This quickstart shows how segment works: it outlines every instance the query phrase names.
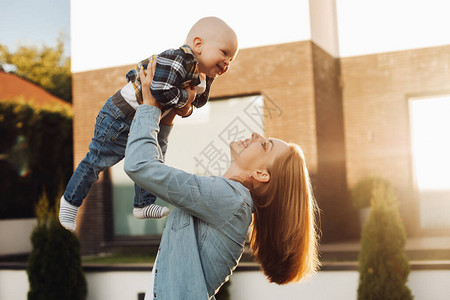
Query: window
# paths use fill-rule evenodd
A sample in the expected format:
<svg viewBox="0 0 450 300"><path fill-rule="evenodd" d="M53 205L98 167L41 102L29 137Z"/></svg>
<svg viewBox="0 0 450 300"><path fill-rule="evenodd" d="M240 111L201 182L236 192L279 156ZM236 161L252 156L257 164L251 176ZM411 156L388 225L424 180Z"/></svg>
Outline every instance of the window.
<svg viewBox="0 0 450 300"><path fill-rule="evenodd" d="M214 175L219 176L223 174L227 168L230 160L229 147L229 142L250 137L252 132L264 134L264 127L263 96L251 96L211 101L201 108L195 110L192 116L187 118L177 118L171 134L166 157L166 163L181 169L201 175ZM114 235L119 236L161 235L167 219L146 221L136 219L132 214L134 194L134 184L124 172L123 161L110 169L111 173L113 206ZM161 205L168 205L158 198L157 203Z"/></svg>
<svg viewBox="0 0 450 300"><path fill-rule="evenodd" d="M450 96L439 96L441 97L420 98L410 99L410 111L412 144L414 175L419 195L420 219L420 225L422 229L441 229L450 227L450 219L448 215L450 208L450 141L449 133L450 131Z"/></svg>

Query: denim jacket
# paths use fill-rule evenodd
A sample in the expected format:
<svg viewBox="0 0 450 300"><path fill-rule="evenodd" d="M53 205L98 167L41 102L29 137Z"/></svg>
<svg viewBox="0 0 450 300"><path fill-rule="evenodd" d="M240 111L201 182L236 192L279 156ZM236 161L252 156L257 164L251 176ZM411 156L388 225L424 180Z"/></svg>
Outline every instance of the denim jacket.
<svg viewBox="0 0 450 300"><path fill-rule="evenodd" d="M129 177L139 185L175 207L169 216L163 233L155 269L154 299L189 300L214 299L214 294L228 278L237 265L242 254L247 231L252 219L253 203L248 189L238 182L221 177L195 175L169 166L163 163L161 150L156 138L159 132L159 120L161 112L158 108L146 105L140 105L133 120L127 145L124 168ZM166 134L162 131L158 139L168 142Z"/></svg>

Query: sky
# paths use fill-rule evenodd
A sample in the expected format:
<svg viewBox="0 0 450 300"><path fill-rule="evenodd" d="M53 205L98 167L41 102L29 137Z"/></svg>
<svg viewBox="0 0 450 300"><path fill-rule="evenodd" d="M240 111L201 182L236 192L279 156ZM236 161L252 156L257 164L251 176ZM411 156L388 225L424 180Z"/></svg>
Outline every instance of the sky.
<svg viewBox="0 0 450 300"><path fill-rule="evenodd" d="M0 44L6 45L11 52L14 52L18 45L55 46L57 38L61 32L65 35L64 41L65 45L65 55L70 57L70 0L0 0Z"/></svg>
<svg viewBox="0 0 450 300"><path fill-rule="evenodd" d="M131 65L155 53L159 53L170 48L177 48L183 44L189 28L199 19L206 16L216 16L223 19L235 30L239 40L239 49L252 47L277 44L310 39L309 0L278 0L275 6L273 0L230 0L224 1L198 0L192 1L187 6L185 0L156 1L149 0L72 0L71 9L72 73L125 65Z"/></svg>
<svg viewBox="0 0 450 300"><path fill-rule="evenodd" d="M176 20L174 29L169 26L152 31L152 39L142 39L141 29L144 25L153 28L168 20L166 14L154 14L153 11L166 8L167 4L163 1L145 0L74 0L71 7L70 0L0 0L0 43L7 46L12 53L18 45L54 46L58 36L62 31L65 35L65 54L72 57L72 67L75 72L129 64L148 56L147 49L151 49L156 52L177 46L186 31L179 28L188 28L199 16L216 15L225 19L238 32L240 48L310 39L333 55L343 57L450 44L450 36L445 28L450 28L450 19L447 15L450 8L449 2L442 0L315 0L278 0L275 6L273 0L228 0L226 4L215 5L211 0L195 0L195 5L187 7L180 5L184 0L171 0L176 8L171 13L171 18ZM330 7L335 7L337 12L337 42L327 37L335 21L330 18ZM140 39L139 47L128 47L130 42ZM310 14L315 27L310 28ZM136 7L140 8L140 13L136 15ZM134 19L134 24L130 25L129 19ZM116 43L119 37L123 43ZM134 30L130 30L130 26L134 26ZM119 46L127 47L122 50Z"/></svg>

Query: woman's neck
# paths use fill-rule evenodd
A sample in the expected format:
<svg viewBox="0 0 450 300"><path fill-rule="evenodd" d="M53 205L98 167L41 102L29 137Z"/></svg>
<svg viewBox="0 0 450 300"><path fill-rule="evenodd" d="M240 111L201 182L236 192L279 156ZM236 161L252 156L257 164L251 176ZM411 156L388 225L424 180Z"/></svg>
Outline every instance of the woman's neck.
<svg viewBox="0 0 450 300"><path fill-rule="evenodd" d="M228 169L222 176L228 179L235 178L241 178L245 180L249 176L248 172L246 172L232 163Z"/></svg>

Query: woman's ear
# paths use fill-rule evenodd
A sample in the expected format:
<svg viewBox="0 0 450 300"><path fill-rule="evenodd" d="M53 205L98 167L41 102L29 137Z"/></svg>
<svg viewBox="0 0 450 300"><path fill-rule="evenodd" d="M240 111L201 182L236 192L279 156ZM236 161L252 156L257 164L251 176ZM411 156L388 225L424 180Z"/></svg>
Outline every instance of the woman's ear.
<svg viewBox="0 0 450 300"><path fill-rule="evenodd" d="M270 174L266 171L254 171L251 175L250 177L254 178L253 179L262 183L265 183L269 181L270 179Z"/></svg>
<svg viewBox="0 0 450 300"><path fill-rule="evenodd" d="M199 37L195 37L193 41L193 48L192 50L198 55L202 53L202 50L204 43L203 39Z"/></svg>

